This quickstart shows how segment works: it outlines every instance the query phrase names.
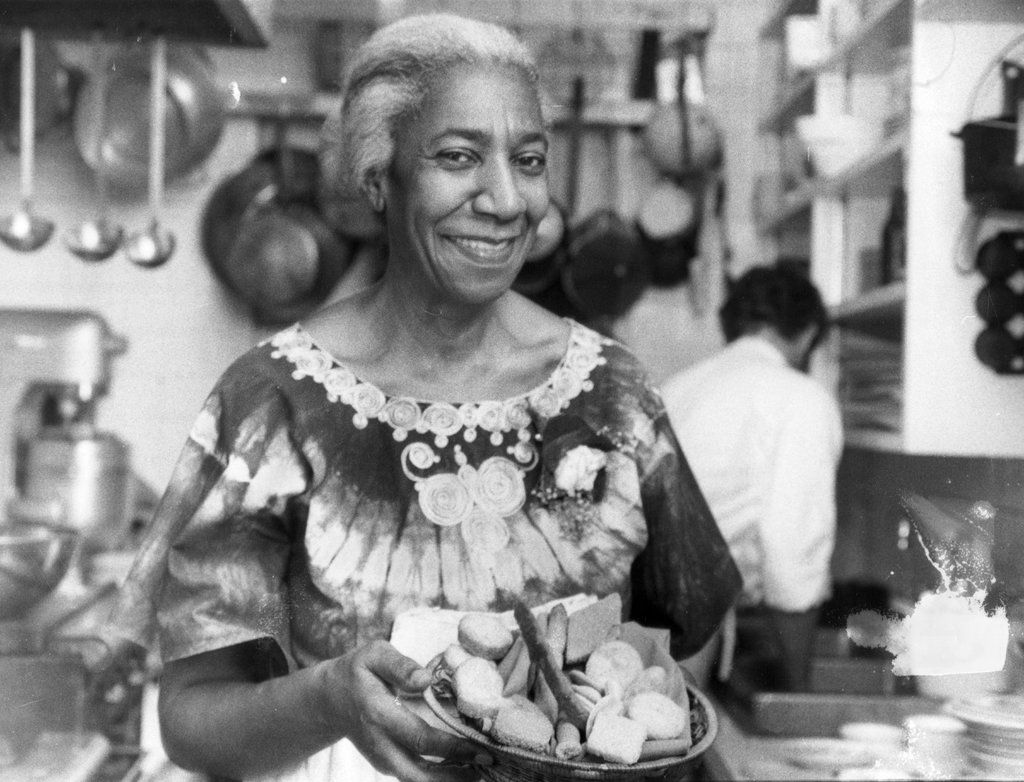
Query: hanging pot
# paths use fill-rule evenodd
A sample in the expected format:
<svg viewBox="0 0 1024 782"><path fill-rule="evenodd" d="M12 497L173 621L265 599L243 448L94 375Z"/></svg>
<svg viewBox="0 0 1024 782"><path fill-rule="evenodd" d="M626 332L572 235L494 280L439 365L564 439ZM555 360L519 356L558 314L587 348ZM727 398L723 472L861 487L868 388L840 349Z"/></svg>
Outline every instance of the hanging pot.
<svg viewBox="0 0 1024 782"><path fill-rule="evenodd" d="M205 255L217 277L250 308L254 321L262 325L286 324L302 317L324 302L351 263L355 245L339 235L324 221L315 204L319 178L317 153L280 144L275 148L259 154L249 165L220 184L211 195L201 220L201 241Z"/></svg>
<svg viewBox="0 0 1024 782"><path fill-rule="evenodd" d="M667 178L662 178L646 193L636 218L635 224L646 254L652 284L659 286L672 286L686 282L690 276L690 262L698 254L701 224L702 198L699 189L693 187L687 188Z"/></svg>
<svg viewBox="0 0 1024 782"><path fill-rule="evenodd" d="M562 286L568 300L588 320L614 319L625 314L642 295L648 284L648 276L643 247L634 228L611 209L600 209L578 222L570 225L565 262L561 271ZM576 151L572 158L572 186L570 190L570 204L574 205L578 186L579 162L579 136L582 125L582 108L584 104L584 82L582 77L576 77L573 94L573 128Z"/></svg>
<svg viewBox="0 0 1024 782"><path fill-rule="evenodd" d="M120 47L113 51L105 65L109 78L106 86L108 112L104 119L97 109L103 103L92 94L103 87L96 79L87 80L74 107L74 135L81 158L94 170L99 168L98 149L104 157L105 173L111 185L124 190L137 191L147 186L149 165L148 152L149 128L148 113L151 67L149 55L145 47ZM191 45L168 45L166 59L164 175L168 182L192 170L211 154L220 139L225 120L227 93L218 86L212 62L203 47Z"/></svg>
<svg viewBox="0 0 1024 782"><path fill-rule="evenodd" d="M529 297L534 297L542 294L549 288L560 284L560 273L565 251L566 217L564 210L559 204L552 200L537 230L537 236L513 285L513 289Z"/></svg>

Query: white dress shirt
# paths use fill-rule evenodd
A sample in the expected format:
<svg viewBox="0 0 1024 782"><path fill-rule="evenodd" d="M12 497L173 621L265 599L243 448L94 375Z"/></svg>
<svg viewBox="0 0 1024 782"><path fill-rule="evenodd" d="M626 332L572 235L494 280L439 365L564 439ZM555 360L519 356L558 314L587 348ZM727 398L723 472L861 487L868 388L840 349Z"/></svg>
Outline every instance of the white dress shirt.
<svg viewBox="0 0 1024 782"><path fill-rule="evenodd" d="M789 366L780 351L765 339L746 335L729 344L721 351L668 379L661 390L672 426L744 578L743 605L762 603L779 610L801 612L821 603L831 595L830 563L835 541L835 474L842 448L842 428L838 404L818 382Z"/></svg>

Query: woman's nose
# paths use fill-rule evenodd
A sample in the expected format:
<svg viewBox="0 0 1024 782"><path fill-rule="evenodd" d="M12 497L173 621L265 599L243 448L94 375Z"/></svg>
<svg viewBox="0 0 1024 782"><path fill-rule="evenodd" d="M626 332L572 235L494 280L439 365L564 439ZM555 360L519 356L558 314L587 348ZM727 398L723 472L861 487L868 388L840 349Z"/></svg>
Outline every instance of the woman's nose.
<svg viewBox="0 0 1024 782"><path fill-rule="evenodd" d="M493 161L481 168L481 179L479 191L472 203L476 211L493 216L504 221L515 219L526 211L527 202L520 190L511 165L504 161Z"/></svg>

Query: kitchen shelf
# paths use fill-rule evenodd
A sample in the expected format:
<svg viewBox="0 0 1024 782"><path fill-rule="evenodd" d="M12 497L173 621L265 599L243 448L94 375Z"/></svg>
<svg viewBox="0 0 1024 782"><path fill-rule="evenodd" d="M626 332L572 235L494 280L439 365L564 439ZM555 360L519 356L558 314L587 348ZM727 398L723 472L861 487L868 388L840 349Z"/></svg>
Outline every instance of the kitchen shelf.
<svg viewBox="0 0 1024 782"><path fill-rule="evenodd" d="M549 0L530 2L510 2L506 0L408 0L398 4L377 0L282 0L277 3L276 14L280 18L322 21L349 21L377 24L389 18L389 6L395 5L405 12L445 12L477 18L513 27L538 27L564 31L574 27L639 31L646 28L657 28L667 33L709 32L714 26L714 9L711 0L579 0Z"/></svg>
<svg viewBox="0 0 1024 782"><path fill-rule="evenodd" d="M851 33L843 38L823 61L814 66L811 73L820 74L850 63L857 57L867 52L874 52L893 46L892 42L884 42L883 38L895 34L901 41L906 42L908 35L913 0L885 0Z"/></svg>
<svg viewBox="0 0 1024 782"><path fill-rule="evenodd" d="M321 122L338 108L339 94L329 92L291 92L282 90L278 92L243 92L227 109L229 116L300 123L305 122ZM586 128L617 128L631 130L640 129L646 126L657 104L651 100L629 100L625 101L597 101L584 107L581 121ZM555 128L566 124L571 120L571 111L566 107L554 107L551 111L551 121Z"/></svg>
<svg viewBox="0 0 1024 782"><path fill-rule="evenodd" d="M854 326L860 323L876 323L880 321L894 321L902 318L906 294L906 284L902 280L873 289L853 298L830 307L830 316L839 325Z"/></svg>
<svg viewBox="0 0 1024 782"><path fill-rule="evenodd" d="M814 109L814 102L815 72L807 72L798 76L787 85L782 95L771 110L762 117L758 124L758 132L763 133L780 132L796 115L812 113Z"/></svg>
<svg viewBox="0 0 1024 782"><path fill-rule="evenodd" d="M793 15L805 15L817 13L818 0L779 0L759 30L759 36L763 39L780 37L783 33L786 17Z"/></svg>
<svg viewBox="0 0 1024 782"><path fill-rule="evenodd" d="M900 162L908 144L908 135L905 129L901 129L883 141L877 148L847 169L832 177L809 181L785 195L777 211L763 220L759 227L763 232L775 233L795 218L809 211L816 198L838 196L851 189L866 190L883 187L884 178L876 176L882 171Z"/></svg>
<svg viewBox="0 0 1024 782"><path fill-rule="evenodd" d="M877 62L884 68L884 58L874 55L894 45L893 41L882 41L886 37L896 37L904 44L907 40L910 16L914 0L885 0L856 29L836 45L831 53L818 64L797 76L788 83L776 105L761 118L758 127L760 133L780 132L797 114L813 111L814 89L817 77L837 68L847 66L859 57Z"/></svg>
<svg viewBox="0 0 1024 782"><path fill-rule="evenodd" d="M898 453L902 452L904 448L902 433L867 429L857 429L853 428L844 430L844 445L847 447L862 448L874 451Z"/></svg>

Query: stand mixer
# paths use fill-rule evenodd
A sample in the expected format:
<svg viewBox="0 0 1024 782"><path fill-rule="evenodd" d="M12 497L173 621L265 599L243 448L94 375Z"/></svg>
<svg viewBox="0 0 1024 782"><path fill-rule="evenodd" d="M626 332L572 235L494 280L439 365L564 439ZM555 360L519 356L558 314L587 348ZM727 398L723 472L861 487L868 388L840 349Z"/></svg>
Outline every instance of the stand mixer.
<svg viewBox="0 0 1024 782"><path fill-rule="evenodd" d="M115 436L97 431L95 421L97 404L110 388L112 358L126 350L126 341L110 331L102 317L86 311L0 310L0 353L4 358L0 375L0 494L8 521L26 521L70 527L79 533L86 553L118 546L128 525L131 478L128 447Z"/></svg>

